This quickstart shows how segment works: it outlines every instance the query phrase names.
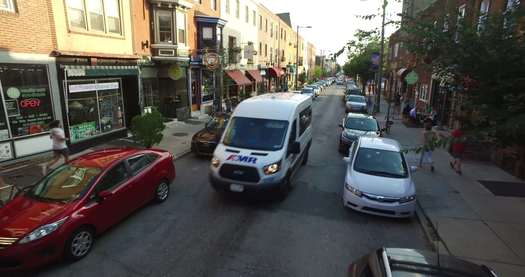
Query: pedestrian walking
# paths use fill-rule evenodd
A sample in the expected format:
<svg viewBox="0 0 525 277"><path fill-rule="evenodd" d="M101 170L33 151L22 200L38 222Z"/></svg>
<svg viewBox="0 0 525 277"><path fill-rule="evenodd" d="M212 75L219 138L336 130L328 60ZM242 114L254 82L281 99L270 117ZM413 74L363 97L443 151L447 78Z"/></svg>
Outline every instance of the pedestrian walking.
<svg viewBox="0 0 525 277"><path fill-rule="evenodd" d="M52 147L54 156L52 160L44 165L42 169L42 172L45 177L49 168L60 160L61 157L64 157L64 163L68 163L69 159L69 151L66 143L66 139L64 131L61 127L60 121L56 120L50 123L49 126L51 128L50 133L50 137L52 141Z"/></svg>
<svg viewBox="0 0 525 277"><path fill-rule="evenodd" d="M460 176L462 173L461 167L463 155L465 150L465 139L463 131L461 129L461 124L458 120L458 122L456 122L456 127L451 133L452 138L451 149L452 155L454 159L454 160L450 162L450 165L453 170L455 170Z"/></svg>
<svg viewBox="0 0 525 277"><path fill-rule="evenodd" d="M419 167L422 168L424 164L429 164L431 172L434 172L434 167L433 163L432 154L436 144L437 138L437 134L433 131L431 123L426 122L425 124L425 128L423 132L423 136L422 149L419 163Z"/></svg>

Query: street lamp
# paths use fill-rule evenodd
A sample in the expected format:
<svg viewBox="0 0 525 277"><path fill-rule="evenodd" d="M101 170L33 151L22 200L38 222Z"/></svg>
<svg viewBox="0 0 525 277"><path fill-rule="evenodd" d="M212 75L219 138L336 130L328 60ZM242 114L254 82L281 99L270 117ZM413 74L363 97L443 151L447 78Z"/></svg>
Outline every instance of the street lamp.
<svg viewBox="0 0 525 277"><path fill-rule="evenodd" d="M295 90L299 89L298 88L298 76L299 58L299 30L300 28L309 29L313 27L311 26L299 26L298 24L297 28L297 32L296 47L296 59L295 78Z"/></svg>

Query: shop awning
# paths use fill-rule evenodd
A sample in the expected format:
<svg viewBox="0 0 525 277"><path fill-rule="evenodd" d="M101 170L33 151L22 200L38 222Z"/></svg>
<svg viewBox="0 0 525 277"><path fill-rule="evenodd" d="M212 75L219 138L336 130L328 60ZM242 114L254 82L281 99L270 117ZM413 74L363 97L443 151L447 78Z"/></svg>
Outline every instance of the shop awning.
<svg viewBox="0 0 525 277"><path fill-rule="evenodd" d="M227 75L239 86L250 85L253 83L239 70L228 70L226 71Z"/></svg>
<svg viewBox="0 0 525 277"><path fill-rule="evenodd" d="M248 77L251 77L256 83L260 83L264 80L263 79L259 71L259 70L246 70Z"/></svg>
<svg viewBox="0 0 525 277"><path fill-rule="evenodd" d="M138 66L99 66L77 65L67 65L65 67L66 73L68 77L92 77L115 76L134 76L138 75Z"/></svg>
<svg viewBox="0 0 525 277"><path fill-rule="evenodd" d="M280 78L281 77L284 75L284 71L280 68L276 67L270 67L269 69L268 67L271 76L274 77Z"/></svg>

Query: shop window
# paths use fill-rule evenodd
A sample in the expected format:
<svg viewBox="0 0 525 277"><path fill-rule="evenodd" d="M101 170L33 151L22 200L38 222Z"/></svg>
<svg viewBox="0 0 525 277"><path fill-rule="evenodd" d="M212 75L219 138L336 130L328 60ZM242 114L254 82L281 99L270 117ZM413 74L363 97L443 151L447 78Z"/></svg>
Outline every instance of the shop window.
<svg viewBox="0 0 525 277"><path fill-rule="evenodd" d="M68 86L69 90L68 99L68 111L70 138L72 143L91 138L100 134L105 133L124 128L124 110L120 80L115 79L111 80L87 80L79 82L70 82Z"/></svg>
<svg viewBox="0 0 525 277"><path fill-rule="evenodd" d="M0 81L2 93L2 101L5 106L5 111L2 106L2 114L0 114L0 140L9 138L9 132L11 137L19 137L42 133L48 130L47 124L53 120L53 112L48 79L47 66L43 65L9 64L0 64Z"/></svg>
<svg viewBox="0 0 525 277"><path fill-rule="evenodd" d="M0 0L0 10L8 11L11 12L15 12L15 4L14 0Z"/></svg>
<svg viewBox="0 0 525 277"><path fill-rule="evenodd" d="M215 72L206 70L202 72L203 76L202 100L202 103L208 103L212 101L213 101L214 97L215 89L215 78L214 73Z"/></svg>

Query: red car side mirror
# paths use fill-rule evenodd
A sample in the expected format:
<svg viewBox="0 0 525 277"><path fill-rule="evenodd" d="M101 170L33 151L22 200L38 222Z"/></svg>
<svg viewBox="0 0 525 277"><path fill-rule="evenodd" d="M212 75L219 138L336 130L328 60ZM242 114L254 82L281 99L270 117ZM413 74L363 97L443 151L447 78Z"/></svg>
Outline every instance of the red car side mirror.
<svg viewBox="0 0 525 277"><path fill-rule="evenodd" d="M104 200L112 196L114 194L110 191L106 190L107 191L100 191L102 192L98 193L98 197L103 200Z"/></svg>

